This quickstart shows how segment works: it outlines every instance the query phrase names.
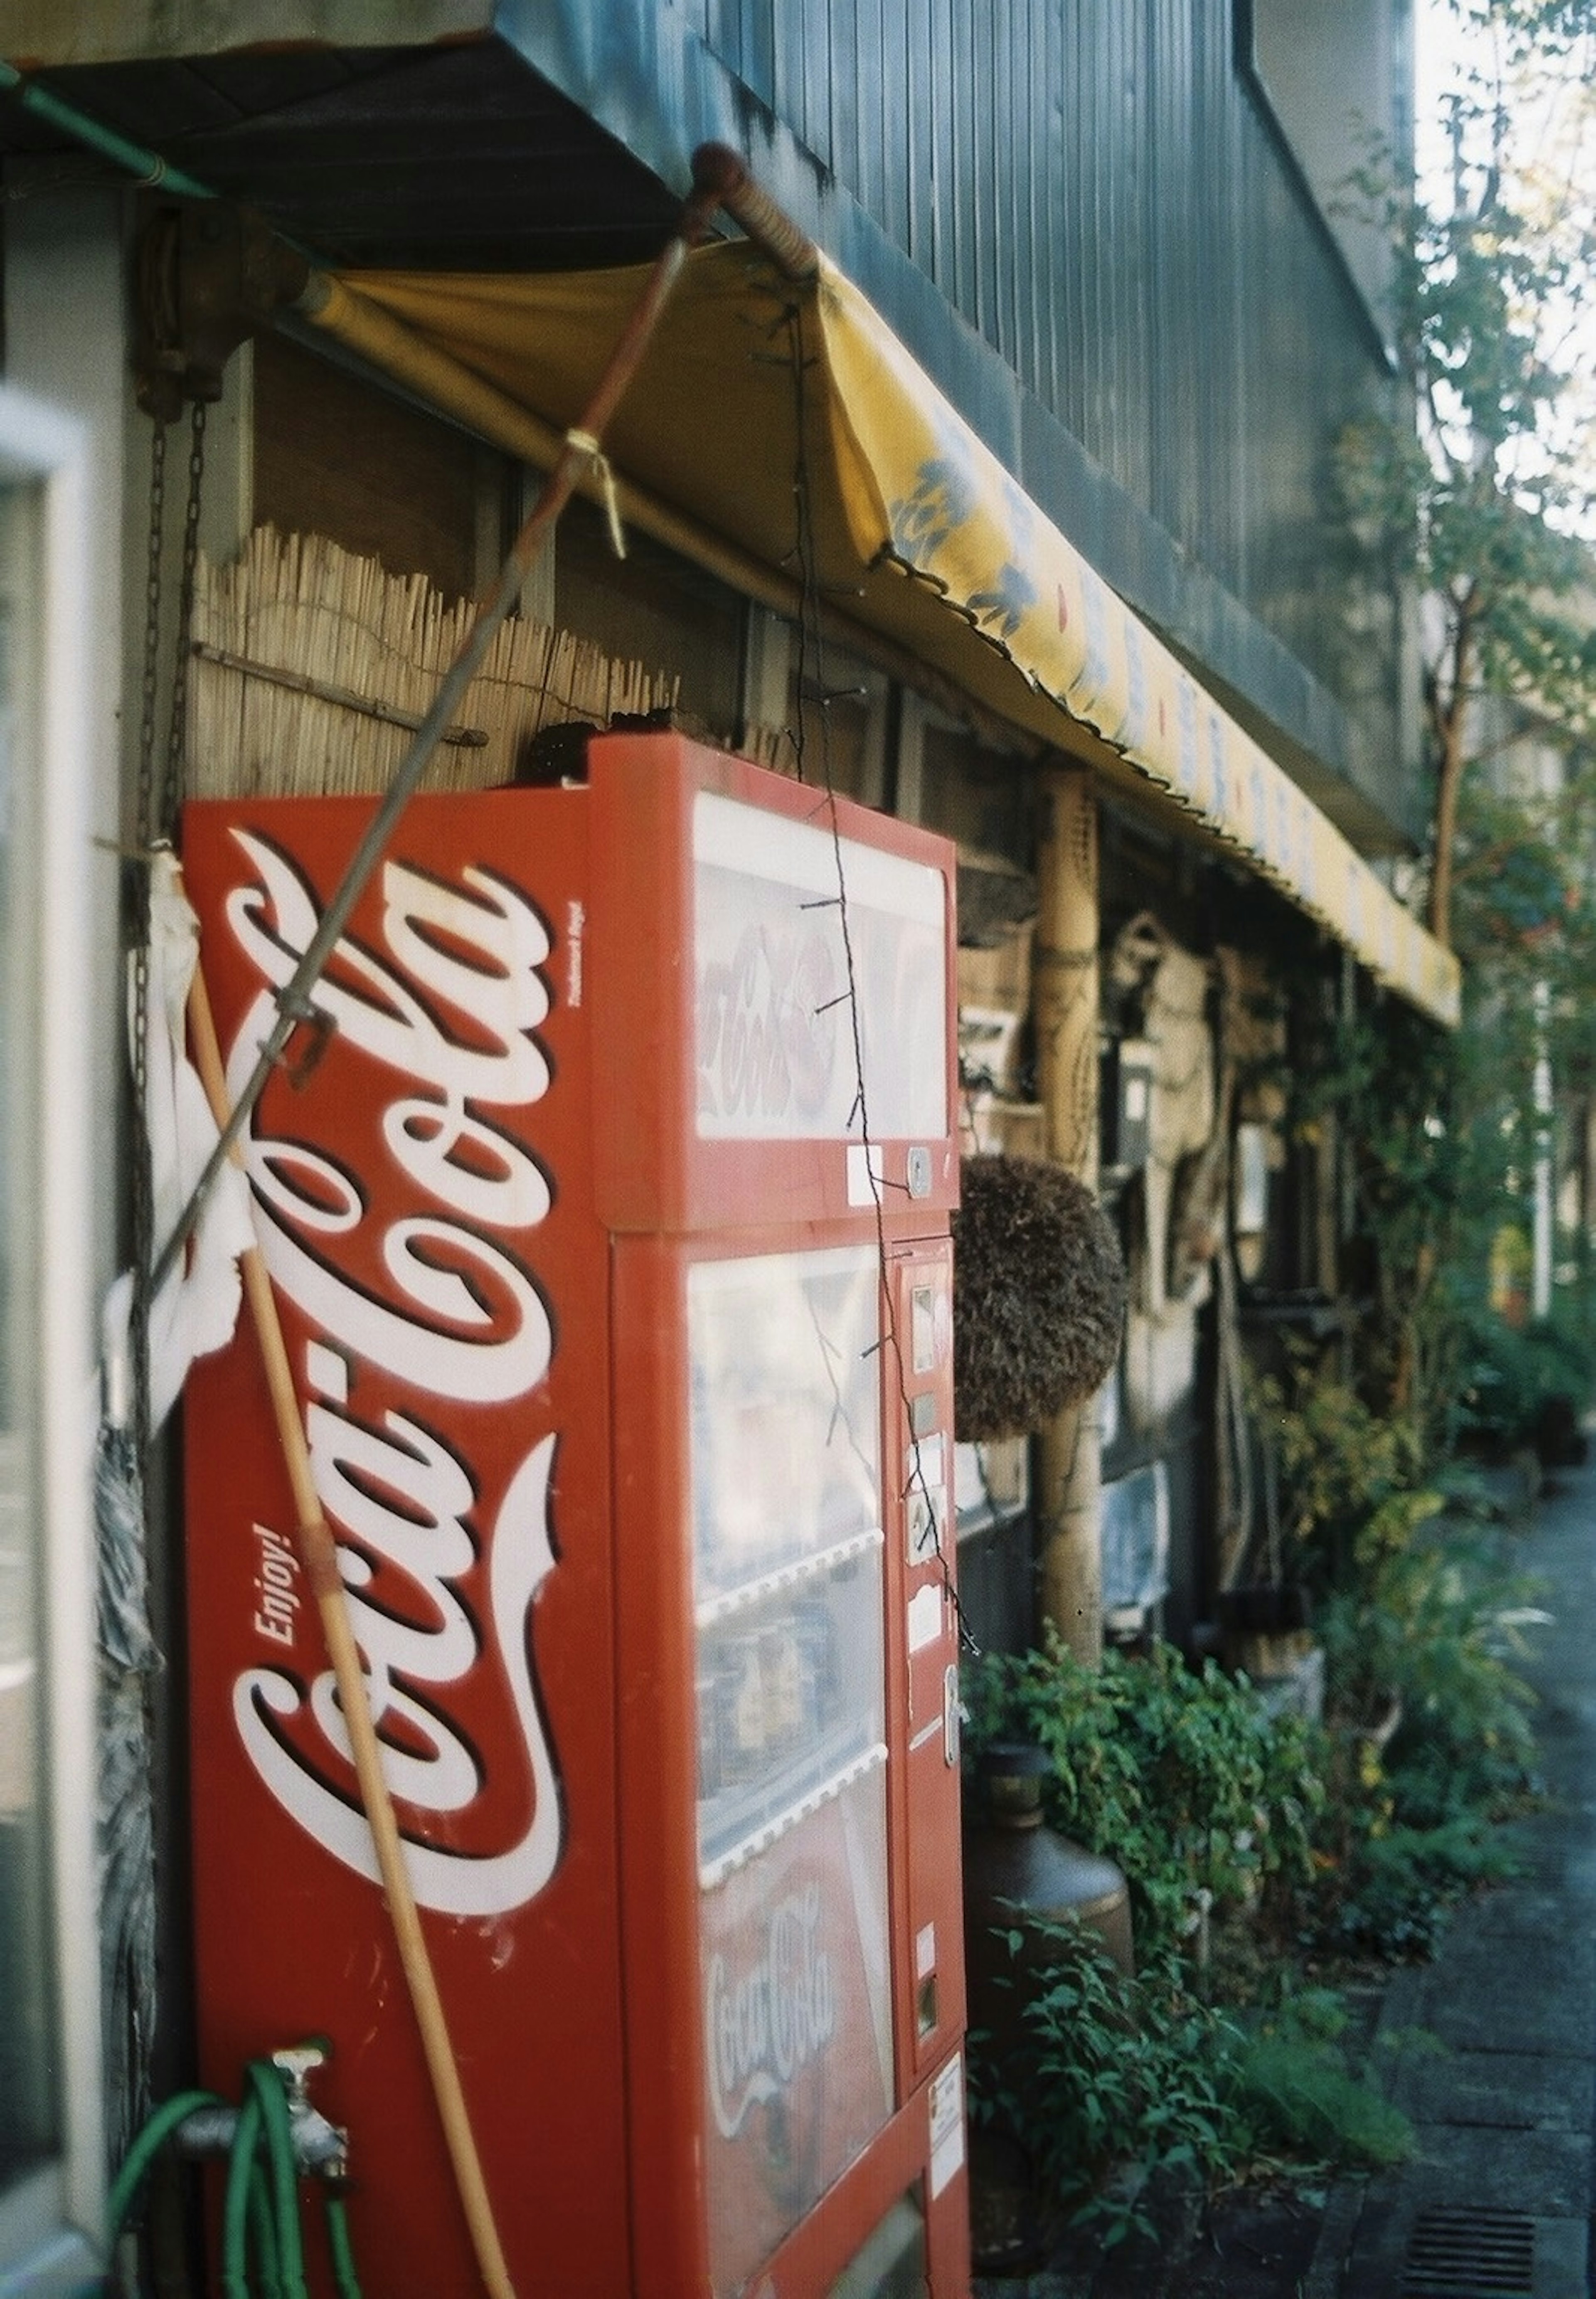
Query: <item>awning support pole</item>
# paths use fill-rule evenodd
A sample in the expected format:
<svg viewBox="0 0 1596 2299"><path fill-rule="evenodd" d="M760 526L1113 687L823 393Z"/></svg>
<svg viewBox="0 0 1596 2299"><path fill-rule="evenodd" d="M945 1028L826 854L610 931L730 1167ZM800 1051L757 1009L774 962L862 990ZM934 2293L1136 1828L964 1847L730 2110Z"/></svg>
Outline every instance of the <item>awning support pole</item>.
<svg viewBox="0 0 1596 2299"><path fill-rule="evenodd" d="M493 593L479 604L467 635L289 981L277 997L278 1017L233 1107L227 1125L151 1274L151 1292L156 1293L174 1268L210 1191L299 1024L314 1018L312 993L436 750L449 732L497 629L516 607L535 563L571 495L597 461L604 432L640 363L692 245L702 239L721 197L713 183L698 187L685 206L677 233L662 250L578 425L567 435L544 488L510 550Z"/></svg>
<svg viewBox="0 0 1596 2299"><path fill-rule="evenodd" d="M1043 826L1038 859L1040 894L1034 970L1039 1094L1044 1108L1048 1154L1096 1191L1099 1176L1099 894L1097 804L1089 773L1052 767L1042 774ZM1102 1638L1099 1419L1095 1398L1061 1413L1040 1432L1037 1446L1042 1616L1078 1659L1094 1668L1101 1659Z"/></svg>
<svg viewBox="0 0 1596 2299"><path fill-rule="evenodd" d="M812 278L819 270L820 258L817 245L757 182L741 155L727 145L709 142L694 150L692 165L694 186L712 193L717 203L785 275L796 281Z"/></svg>

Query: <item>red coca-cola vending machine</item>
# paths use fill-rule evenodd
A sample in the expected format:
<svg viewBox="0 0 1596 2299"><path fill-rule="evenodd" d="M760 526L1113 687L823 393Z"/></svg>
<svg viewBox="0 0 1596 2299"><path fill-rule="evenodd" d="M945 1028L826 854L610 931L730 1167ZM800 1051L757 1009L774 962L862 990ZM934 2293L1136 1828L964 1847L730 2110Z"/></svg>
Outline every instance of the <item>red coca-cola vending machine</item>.
<svg viewBox="0 0 1596 2299"><path fill-rule="evenodd" d="M522 2299L967 2293L949 1214L955 1201L952 848L927 834L668 735L595 738L579 785L417 800L315 993L329 1030L310 1074L273 1080L250 1124L246 1158L310 1442L500 2236ZM303 1586L255 1342L247 1330L192 1374L186 1409L197 1990L203 2078L231 2093L245 2059L312 2033L333 2042L318 2102L351 2132L351 2229L370 2299L478 2287L318 1628ZM234 1091L371 810L364 800L195 804L185 822L186 874Z"/></svg>

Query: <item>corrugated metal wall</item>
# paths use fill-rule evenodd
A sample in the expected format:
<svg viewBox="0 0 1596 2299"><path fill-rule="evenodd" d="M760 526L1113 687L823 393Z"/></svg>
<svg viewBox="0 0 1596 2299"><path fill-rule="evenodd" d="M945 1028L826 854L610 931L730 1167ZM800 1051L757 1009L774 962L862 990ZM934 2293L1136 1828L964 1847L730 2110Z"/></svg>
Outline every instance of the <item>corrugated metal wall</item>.
<svg viewBox="0 0 1596 2299"><path fill-rule="evenodd" d="M1236 64L1231 0L677 0L709 46L827 167L1112 477L1359 716L1365 741L1395 757L1395 634L1377 671L1368 652L1385 653L1377 621L1351 607L1324 545L1330 441L1381 372L1368 322Z"/></svg>

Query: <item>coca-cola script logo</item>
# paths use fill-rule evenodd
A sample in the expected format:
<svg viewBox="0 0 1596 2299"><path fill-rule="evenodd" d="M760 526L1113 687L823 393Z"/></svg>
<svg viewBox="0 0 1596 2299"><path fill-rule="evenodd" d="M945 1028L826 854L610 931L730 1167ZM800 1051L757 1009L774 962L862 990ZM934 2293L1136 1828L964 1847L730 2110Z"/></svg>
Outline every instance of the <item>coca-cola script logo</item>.
<svg viewBox="0 0 1596 2299"><path fill-rule="evenodd" d="M731 961L713 960L702 966L696 985L696 1024L700 1114L726 1118L815 1118L826 1103L836 1056L838 1016L832 953L819 932L776 933L765 925L749 925L742 934Z"/></svg>
<svg viewBox="0 0 1596 2299"><path fill-rule="evenodd" d="M818 1942L823 1905L819 1884L814 1882L778 1901L767 1914L760 1951L743 1971L729 1970L723 1954L710 1958L705 1987L706 2042L713 2112L720 2134L736 2139L752 2108L786 2091L801 2071L821 2054L836 2029L837 2004L830 1955Z"/></svg>
<svg viewBox="0 0 1596 2299"><path fill-rule="evenodd" d="M485 1529L471 1463L420 1415L394 1409L363 1418L353 1399L364 1371L428 1399L495 1406L526 1397L548 1374L554 1340L538 1287L499 1239L535 1228L550 1211L550 1183L534 1157L492 1116L534 1104L549 1091L550 1066L536 1034L548 1014L549 933L530 901L502 879L471 867L451 884L393 861L382 871L382 954L341 939L314 1000L337 1027L338 1050L373 1065L372 1115L411 1194L395 1219L374 1214L363 1179L319 1146L252 1134L245 1147L265 1256L275 1283L313 1330L303 1357L309 1443L318 1495L332 1528L391 1790L416 1813L445 1822L452 1842L410 1842L409 1865L419 1904L453 1915L493 1916L521 1905L544 1888L560 1858L561 1825L554 1763L528 1661L528 1614L553 1563L547 1515L556 1434L540 1435L514 1469ZM283 1810L328 1853L374 1882L379 1874L365 1819L333 1782L347 1780L351 1747L329 1672L305 1687L284 1665L251 1667L236 1681L232 1711L250 1763ZM274 1019L271 992L287 983L319 924L315 901L292 861L258 835L233 833L256 876L228 896L226 919L264 986L242 1016L229 1051L229 1088L237 1097ZM469 1822L492 1804L485 1756L450 1716L450 1695L497 1657L529 1787L529 1814L511 1842L483 1850ZM281 1539L260 1527L254 1629L269 1647L294 1638L298 1598ZM460 1589L486 1549L486 1619L478 1620ZM378 1282L354 1282L348 1272L357 1244Z"/></svg>

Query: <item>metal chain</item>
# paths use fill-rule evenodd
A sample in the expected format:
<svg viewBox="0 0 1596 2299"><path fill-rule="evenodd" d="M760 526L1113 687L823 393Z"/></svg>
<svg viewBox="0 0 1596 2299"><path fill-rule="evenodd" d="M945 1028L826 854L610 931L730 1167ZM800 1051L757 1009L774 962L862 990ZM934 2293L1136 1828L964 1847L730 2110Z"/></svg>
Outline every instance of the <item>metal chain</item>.
<svg viewBox="0 0 1596 2299"><path fill-rule="evenodd" d="M164 759L157 793L156 758L163 611L167 427L157 419L153 430L145 586L145 618L141 670L135 849L138 876L133 922L131 1053L133 1091L131 1345L134 1432L139 1460L145 1460L149 1440L148 1335L151 1292L149 1276L154 1253L153 1185L149 1155L146 1042L149 1001L149 859L157 842L173 835L182 793L191 621L195 584L205 438L205 405L196 401L193 407L179 602L179 622Z"/></svg>
<svg viewBox="0 0 1596 2299"><path fill-rule="evenodd" d="M182 797L187 726L187 705L204 456L206 404L195 399L193 408L179 588L178 626L167 751L157 835L172 837Z"/></svg>
<svg viewBox="0 0 1596 2299"><path fill-rule="evenodd" d="M153 803L160 651L167 433L165 423L157 419L153 426L149 519L146 544L145 621L142 669L136 840L141 855L154 833Z"/></svg>
<svg viewBox="0 0 1596 2299"><path fill-rule="evenodd" d="M149 1440L148 1346L149 1299L148 1274L153 1253L153 1190L149 1150L145 1029L149 1000L148 859L154 835L154 778L162 613L167 430L159 418L154 422L146 554L145 616L141 676L135 844L137 881L134 897L132 977L131 1055L133 1096L132 1190L132 1293L129 1340L132 1362L133 1432L137 1460L145 1462Z"/></svg>

